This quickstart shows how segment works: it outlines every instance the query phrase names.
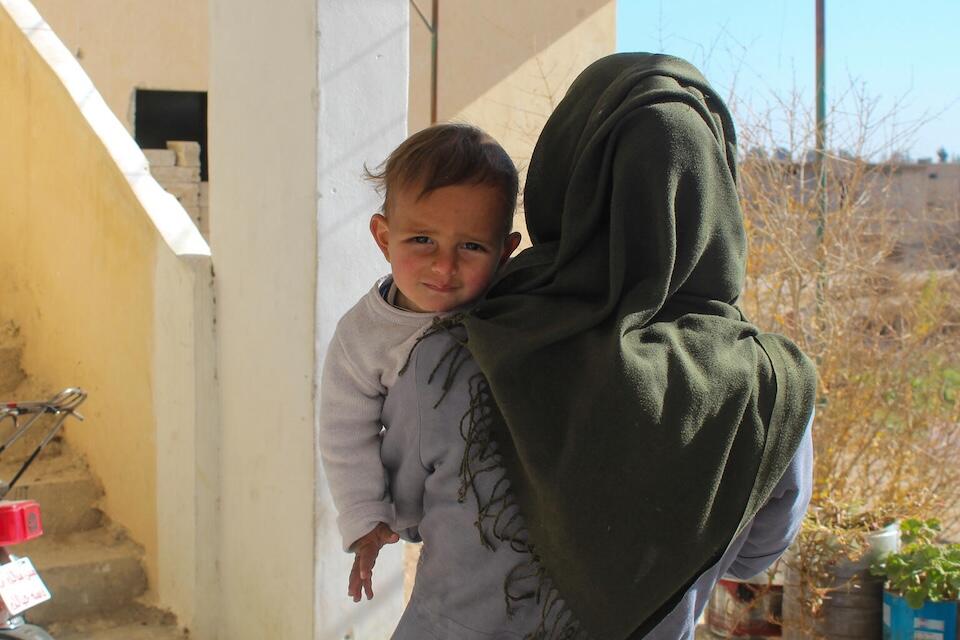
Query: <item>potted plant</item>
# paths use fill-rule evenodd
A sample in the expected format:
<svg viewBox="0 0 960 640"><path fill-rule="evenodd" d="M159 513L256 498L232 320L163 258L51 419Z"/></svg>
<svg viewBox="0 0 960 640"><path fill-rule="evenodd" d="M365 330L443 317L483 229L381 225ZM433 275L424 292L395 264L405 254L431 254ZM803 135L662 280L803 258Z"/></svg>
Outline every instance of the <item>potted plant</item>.
<svg viewBox="0 0 960 640"><path fill-rule="evenodd" d="M926 519L908 518L900 524L901 546L899 551L886 554L873 563L871 570L874 575L883 576L886 581L883 610L884 626L883 638L892 640L922 638L933 640L957 640L958 602L960 595L960 544L942 544L937 541L941 528L938 519Z"/></svg>

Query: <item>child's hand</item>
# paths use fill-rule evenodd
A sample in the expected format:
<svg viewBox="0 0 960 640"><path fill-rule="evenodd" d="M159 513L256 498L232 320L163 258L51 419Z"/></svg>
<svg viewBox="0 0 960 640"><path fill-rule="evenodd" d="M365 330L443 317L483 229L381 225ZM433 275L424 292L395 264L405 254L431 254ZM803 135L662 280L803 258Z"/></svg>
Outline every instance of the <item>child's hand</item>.
<svg viewBox="0 0 960 640"><path fill-rule="evenodd" d="M366 593L368 600L373 598L372 583L372 571L381 548L386 544L391 544L399 541L399 535L391 530L389 526L382 522L372 530L360 538L351 546L351 550L355 555L353 566L349 577L348 594L355 602L359 602L362 597L361 587Z"/></svg>

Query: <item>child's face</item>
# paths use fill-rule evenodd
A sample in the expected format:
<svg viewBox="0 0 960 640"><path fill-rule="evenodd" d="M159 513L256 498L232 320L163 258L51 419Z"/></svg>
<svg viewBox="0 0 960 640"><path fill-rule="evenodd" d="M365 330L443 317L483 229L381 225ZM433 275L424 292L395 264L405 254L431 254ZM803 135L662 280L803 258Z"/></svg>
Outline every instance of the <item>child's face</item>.
<svg viewBox="0 0 960 640"><path fill-rule="evenodd" d="M391 266L393 277L399 292L397 304L412 311L431 312L449 311L474 301L486 292L496 271L517 247L521 236L515 232L505 237L502 205L497 190L491 186L463 184L439 188L418 199L418 189L400 189L395 195L387 218L379 214L372 216L370 228L375 240Z"/></svg>

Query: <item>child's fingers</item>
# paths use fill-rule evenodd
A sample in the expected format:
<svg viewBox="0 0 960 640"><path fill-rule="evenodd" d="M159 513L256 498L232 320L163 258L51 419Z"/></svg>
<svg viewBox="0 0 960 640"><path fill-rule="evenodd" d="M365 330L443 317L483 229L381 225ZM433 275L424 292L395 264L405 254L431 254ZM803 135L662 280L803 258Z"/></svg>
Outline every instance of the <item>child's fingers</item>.
<svg viewBox="0 0 960 640"><path fill-rule="evenodd" d="M355 555L348 586L348 594L355 602L359 602L365 592L368 600L373 598L372 579L372 574L380 548L385 544L391 544L399 541L399 536L385 525L381 524L366 541L358 541L353 550Z"/></svg>
<svg viewBox="0 0 960 640"><path fill-rule="evenodd" d="M366 594L368 600L372 598L372 571L375 556L370 548L363 548L357 556L357 562L359 566L359 577L362 588Z"/></svg>
<svg viewBox="0 0 960 640"><path fill-rule="evenodd" d="M377 556L377 549L374 547L366 547L358 555L359 573L359 577L368 600L373 598L372 581L372 575Z"/></svg>
<svg viewBox="0 0 960 640"><path fill-rule="evenodd" d="M357 557L360 575L361 580L366 580L370 578L375 564L378 552L376 548L366 547L361 550Z"/></svg>
<svg viewBox="0 0 960 640"><path fill-rule="evenodd" d="M348 584L348 596L352 598L354 602L359 602L361 598L361 580L358 561L356 557L351 571Z"/></svg>

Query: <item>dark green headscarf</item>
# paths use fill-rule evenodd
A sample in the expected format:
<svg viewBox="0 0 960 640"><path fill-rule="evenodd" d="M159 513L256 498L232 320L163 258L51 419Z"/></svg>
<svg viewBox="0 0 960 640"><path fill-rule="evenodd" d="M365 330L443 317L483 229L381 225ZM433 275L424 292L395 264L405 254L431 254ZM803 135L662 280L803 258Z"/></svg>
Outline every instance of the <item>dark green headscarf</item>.
<svg viewBox="0 0 960 640"><path fill-rule="evenodd" d="M581 73L546 125L532 156L524 196L527 226L534 245L514 259L487 298L465 320L469 347L487 380L474 399L487 402L487 412L471 411L468 453L475 468L464 470L468 480L489 458L491 445L499 452L511 489L481 509L481 523L506 502L518 504L527 528L518 533L502 523L490 525L499 538L525 542L555 594L559 593L580 633L599 640L641 637L666 615L697 577L719 559L732 539L765 502L795 453L813 406L816 374L809 360L785 337L762 333L734 306L743 286L746 258L745 234L737 190L735 135L729 112L698 71L683 60L661 55L619 54L601 59Z"/></svg>

